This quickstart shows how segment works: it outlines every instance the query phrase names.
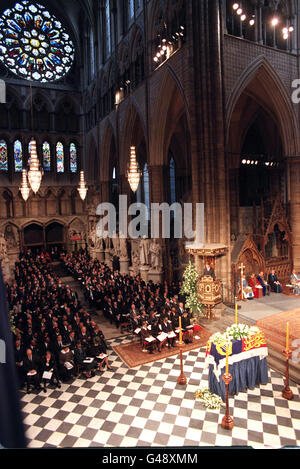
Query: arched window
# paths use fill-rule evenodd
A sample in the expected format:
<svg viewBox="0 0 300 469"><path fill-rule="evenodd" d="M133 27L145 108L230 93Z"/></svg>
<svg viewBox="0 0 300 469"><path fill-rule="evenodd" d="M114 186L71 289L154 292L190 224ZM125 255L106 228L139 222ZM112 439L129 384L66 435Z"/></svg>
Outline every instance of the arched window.
<svg viewBox="0 0 300 469"><path fill-rule="evenodd" d="M176 202L176 171L175 162L173 156L171 156L169 166L169 172L170 192L170 203L172 204Z"/></svg>
<svg viewBox="0 0 300 469"><path fill-rule="evenodd" d="M17 139L14 143L14 166L15 172L22 172L23 166L23 158L22 143L18 140Z"/></svg>
<svg viewBox="0 0 300 469"><path fill-rule="evenodd" d="M8 171L8 157L7 144L5 140L0 140L0 171Z"/></svg>
<svg viewBox="0 0 300 469"><path fill-rule="evenodd" d="M43 149L42 147L43 155L43 165L44 171L49 172L51 169L51 154L50 145L46 140L43 144Z"/></svg>
<svg viewBox="0 0 300 469"><path fill-rule="evenodd" d="M64 148L62 143L61 142L57 142L56 149L56 161L57 173L63 173L64 171Z"/></svg>
<svg viewBox="0 0 300 469"><path fill-rule="evenodd" d="M109 57L111 53L111 24L110 5L110 0L106 0L105 11L105 25L106 45L106 56Z"/></svg>
<svg viewBox="0 0 300 469"><path fill-rule="evenodd" d="M77 148L75 144L75 143L72 142L70 145L70 169L71 173L76 173L77 171Z"/></svg>
<svg viewBox="0 0 300 469"><path fill-rule="evenodd" d="M134 18L135 10L135 0L129 0L129 6L128 4L129 10L129 20L132 20Z"/></svg>

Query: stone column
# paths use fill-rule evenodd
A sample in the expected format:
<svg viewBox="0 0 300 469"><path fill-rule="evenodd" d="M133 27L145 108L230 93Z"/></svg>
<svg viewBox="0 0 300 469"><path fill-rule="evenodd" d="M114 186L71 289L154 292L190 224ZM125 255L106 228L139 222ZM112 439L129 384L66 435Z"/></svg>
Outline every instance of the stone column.
<svg viewBox="0 0 300 469"><path fill-rule="evenodd" d="M225 157L224 85L223 80L223 30L221 18L220 5L218 0L192 0L192 16L194 20L191 25L193 34L193 42L191 46L191 58L194 63L194 104L190 103L193 109L192 126L192 153L193 203L203 202L205 214L205 243L217 243L230 247L230 217L229 194L227 164ZM229 285L231 268L230 253L218 260L216 276ZM197 47L200 42L204 47Z"/></svg>
<svg viewBox="0 0 300 469"><path fill-rule="evenodd" d="M290 159L289 160L289 168L290 190L290 219L292 234L292 253L294 268L300 273L300 219L299 215L300 211L300 157L295 157Z"/></svg>

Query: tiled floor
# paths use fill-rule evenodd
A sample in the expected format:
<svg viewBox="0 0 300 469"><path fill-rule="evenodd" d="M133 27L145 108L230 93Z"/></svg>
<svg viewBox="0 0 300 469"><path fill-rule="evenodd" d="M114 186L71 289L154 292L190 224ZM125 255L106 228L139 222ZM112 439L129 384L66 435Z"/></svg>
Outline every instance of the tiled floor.
<svg viewBox="0 0 300 469"><path fill-rule="evenodd" d="M284 384L283 377L276 372L269 370L269 383L230 399L230 412L234 419L234 427L232 431L226 431L221 426L221 421L225 411L225 405L220 411L208 410L194 396L195 390L207 385L207 372L204 368L205 349L200 349L184 354L184 373L188 381L186 386L177 385L177 379L180 373L179 357L175 356L133 369L128 369L115 352L110 350L110 362L113 368L88 380L78 379L69 384L63 384L61 389L54 390L48 389L46 394L22 394L22 405L30 448L51 447L85 448L90 447L148 447L251 446L257 448L279 448L285 446L300 446L300 387L291 385L295 399L288 401L282 398L281 393ZM110 346L121 342L124 338L110 340Z"/></svg>

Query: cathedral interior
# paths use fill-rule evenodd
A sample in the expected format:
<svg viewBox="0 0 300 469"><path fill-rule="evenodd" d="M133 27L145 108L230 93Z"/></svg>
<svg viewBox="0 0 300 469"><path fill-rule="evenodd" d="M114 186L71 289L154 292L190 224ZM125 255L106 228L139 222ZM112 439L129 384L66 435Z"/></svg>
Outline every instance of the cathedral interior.
<svg viewBox="0 0 300 469"><path fill-rule="evenodd" d="M238 281L242 265L247 278L262 271L267 275L274 269L283 287L288 283L292 271L300 272L300 111L299 102L300 80L300 6L297 0L59 0L33 1L2 0L0 8L0 193L1 264L5 282L13 282L15 265L24 251L77 253L86 250L91 257L127 275L141 275L144 280L170 284L181 281L191 258L201 273L207 260L211 262L221 286L222 304L233 305L238 292ZM171 213L171 235L163 238L161 226L157 239L151 238L151 204L171 204L204 205L204 234L202 254L190 247L193 241L174 235L174 218ZM125 219L131 220L130 204L144 204L149 210L145 223L149 233L147 240L159 245L159 256L147 262L139 257L143 240L126 238L123 245L118 237L121 233L120 196L127 196ZM100 218L97 208L100 204L112 204L116 209L116 238L99 241L95 231ZM133 188L130 171L133 156L138 167L138 184ZM40 178L37 187L29 176L35 161ZM107 438L107 446L118 446L118 441ZM195 443L190 434L183 441ZM298 424L295 440L300 441ZM143 445L143 437L136 438Z"/></svg>

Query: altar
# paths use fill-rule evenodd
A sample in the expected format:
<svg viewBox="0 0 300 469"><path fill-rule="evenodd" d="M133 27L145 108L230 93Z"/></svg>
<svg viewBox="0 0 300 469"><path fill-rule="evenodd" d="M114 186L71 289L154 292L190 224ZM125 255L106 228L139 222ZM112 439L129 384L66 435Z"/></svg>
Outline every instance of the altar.
<svg viewBox="0 0 300 469"><path fill-rule="evenodd" d="M229 385L229 395L235 395L248 389L252 389L261 384L267 384L268 380L268 372L267 361L268 351L264 333L258 329L257 332L239 340L232 340L226 343L213 337L208 341L206 351L205 366L209 371L209 389L211 393L219 395L225 403L225 384L222 377L226 369L226 352L227 356L229 372L232 376L232 380Z"/></svg>

